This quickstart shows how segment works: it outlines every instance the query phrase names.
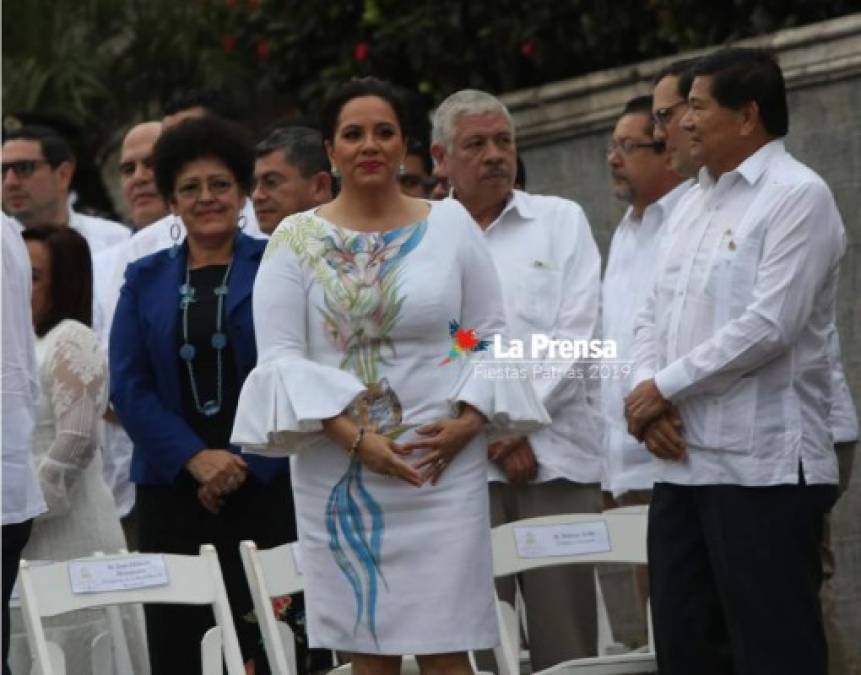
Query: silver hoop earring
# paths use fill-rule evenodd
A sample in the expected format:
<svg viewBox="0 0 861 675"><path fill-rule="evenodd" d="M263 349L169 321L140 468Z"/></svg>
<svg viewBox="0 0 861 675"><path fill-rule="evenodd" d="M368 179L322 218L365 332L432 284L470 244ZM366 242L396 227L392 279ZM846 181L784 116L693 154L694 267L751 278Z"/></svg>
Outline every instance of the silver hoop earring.
<svg viewBox="0 0 861 675"><path fill-rule="evenodd" d="M406 169L404 164L402 162L399 167L399 175L402 176L406 174Z"/></svg>
<svg viewBox="0 0 861 675"><path fill-rule="evenodd" d="M176 215L174 217L170 227L170 236L173 242L168 255L172 258L176 258L179 252L180 247L179 243L181 235L181 229L179 219Z"/></svg>
<svg viewBox="0 0 861 675"><path fill-rule="evenodd" d="M340 178L341 176L340 172L336 166L332 165L331 170L331 174L333 178Z"/></svg>
<svg viewBox="0 0 861 675"><path fill-rule="evenodd" d="M238 219L237 226L240 231L243 231L245 228L247 223L247 219L245 215L241 213Z"/></svg>

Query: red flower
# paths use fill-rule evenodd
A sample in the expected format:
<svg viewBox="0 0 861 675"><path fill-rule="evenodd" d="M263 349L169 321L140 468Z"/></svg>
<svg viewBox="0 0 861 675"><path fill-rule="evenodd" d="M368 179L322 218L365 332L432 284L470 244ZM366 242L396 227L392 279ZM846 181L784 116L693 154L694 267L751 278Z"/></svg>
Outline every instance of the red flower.
<svg viewBox="0 0 861 675"><path fill-rule="evenodd" d="M354 60L358 62L364 62L368 57L370 49L369 45L365 42L359 42L354 46L353 55Z"/></svg>
<svg viewBox="0 0 861 675"><path fill-rule="evenodd" d="M261 38L257 43L256 50L256 54L259 60L265 60L269 58L270 52L270 45L269 41L265 38Z"/></svg>
<svg viewBox="0 0 861 675"><path fill-rule="evenodd" d="M235 50L236 46L236 39L233 35L225 34L221 38L221 43L222 49L226 52L231 52Z"/></svg>
<svg viewBox="0 0 861 675"><path fill-rule="evenodd" d="M226 5L228 9L232 10L236 9L236 8L238 4L238 0L226 0Z"/></svg>
<svg viewBox="0 0 861 675"><path fill-rule="evenodd" d="M527 58L531 58L534 55L536 46L534 41L530 39L524 42L520 46L520 50L523 56Z"/></svg>
<svg viewBox="0 0 861 675"><path fill-rule="evenodd" d="M248 8L253 10L258 8L260 4L260 0L246 0L246 5L247 3Z"/></svg>
<svg viewBox="0 0 861 675"><path fill-rule="evenodd" d="M471 351L477 346L479 341L476 335L475 329L467 329L459 328L455 333L454 338L455 344L463 350L466 351Z"/></svg>
<svg viewBox="0 0 861 675"><path fill-rule="evenodd" d="M281 619L285 616L287 611L292 605L292 598L288 595L271 598L272 606L276 618Z"/></svg>

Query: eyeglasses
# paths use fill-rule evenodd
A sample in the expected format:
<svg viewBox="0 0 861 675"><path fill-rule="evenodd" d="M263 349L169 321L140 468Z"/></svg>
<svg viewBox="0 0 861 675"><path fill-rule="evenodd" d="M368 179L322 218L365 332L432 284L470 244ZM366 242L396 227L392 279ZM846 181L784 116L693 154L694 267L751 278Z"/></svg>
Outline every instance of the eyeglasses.
<svg viewBox="0 0 861 675"><path fill-rule="evenodd" d="M202 193L203 186L203 182L199 180L193 180L184 183L176 188L177 195L184 200L191 201L199 199ZM205 181L210 194L214 196L220 196L225 194L231 190L234 186L235 182L226 178L210 178Z"/></svg>
<svg viewBox="0 0 861 675"><path fill-rule="evenodd" d="M154 164L153 157L150 156L140 160L122 162L119 166L119 171L122 176L130 178L135 172L139 164L148 170L152 170Z"/></svg>
<svg viewBox="0 0 861 675"><path fill-rule="evenodd" d="M618 153L624 156L629 156L636 150L642 148L651 148L659 151L665 147L663 143L654 141L650 142L636 141L629 139L619 142L613 142L609 143L606 149L606 154L608 157Z"/></svg>
<svg viewBox="0 0 861 675"><path fill-rule="evenodd" d="M656 127L665 128L671 119L672 117L672 111L679 106L688 103L684 98L671 105L657 109L652 114L652 121Z"/></svg>
<svg viewBox="0 0 861 675"><path fill-rule="evenodd" d="M40 159L31 159L27 160L20 160L2 163L2 178L5 180L8 171L12 170L18 179L25 179L31 177L35 171L36 167L42 164L49 164L48 160Z"/></svg>

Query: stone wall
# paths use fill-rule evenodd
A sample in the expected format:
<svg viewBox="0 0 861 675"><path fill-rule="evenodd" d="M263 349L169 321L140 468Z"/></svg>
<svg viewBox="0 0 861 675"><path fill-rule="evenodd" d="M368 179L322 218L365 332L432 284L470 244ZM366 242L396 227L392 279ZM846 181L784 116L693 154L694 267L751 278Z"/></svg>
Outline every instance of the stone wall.
<svg viewBox="0 0 861 675"><path fill-rule="evenodd" d="M786 142L790 152L823 176L833 190L846 225L848 248L842 264L838 309L838 328L842 339L844 365L856 402L861 401L861 13L744 41L738 44L770 48L777 54L787 80L790 109L790 132ZM626 66L508 94L503 97L515 118L519 149L527 166L528 188L531 192L568 197L580 203L588 214L599 246L605 255L613 230L625 209L612 195L604 149L624 103L633 96L649 92L652 76L671 61L698 54L688 53ZM850 489L835 509L834 524L838 570L836 578L838 608L861 674L861 457L855 463Z"/></svg>

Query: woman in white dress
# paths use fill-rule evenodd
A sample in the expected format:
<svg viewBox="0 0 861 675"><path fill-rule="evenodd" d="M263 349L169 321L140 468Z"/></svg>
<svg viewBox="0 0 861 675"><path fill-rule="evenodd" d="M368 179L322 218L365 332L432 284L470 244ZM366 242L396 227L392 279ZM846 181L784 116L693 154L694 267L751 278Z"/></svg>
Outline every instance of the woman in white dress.
<svg viewBox="0 0 861 675"><path fill-rule="evenodd" d="M433 204L400 194L397 178L405 150L403 106L387 84L371 78L347 83L324 109L323 134L333 167L342 177L341 194L326 206L286 219L274 233L260 267L254 290L254 311L259 360L242 390L232 441L261 454L294 454L292 476L306 589L307 626L311 645L352 652L354 673L399 673L401 654L416 654L423 672L458 674L471 672L466 651L494 646L498 641L494 604L488 507L486 424L506 431L534 429L550 421L528 381L492 378L488 347L493 334L505 334L504 313L495 269L480 232L463 208L454 201Z"/></svg>
<svg viewBox="0 0 861 675"><path fill-rule="evenodd" d="M23 231L33 270L32 308L41 391L33 442L34 461L48 511L35 519L31 536L21 558L32 560L67 560L103 552L116 552L126 546L110 490L104 480L99 445L99 426L107 402L107 360L96 335L90 328L92 308L92 280L89 248L83 237L71 228L44 226ZM49 640L58 643L64 651L67 673L92 673L91 647L94 637L109 630L103 609L68 613L45 621ZM149 673L142 613L138 606L123 609L126 633L135 673ZM29 653L19 610L12 617L13 634L10 660L13 672L29 672Z"/></svg>

